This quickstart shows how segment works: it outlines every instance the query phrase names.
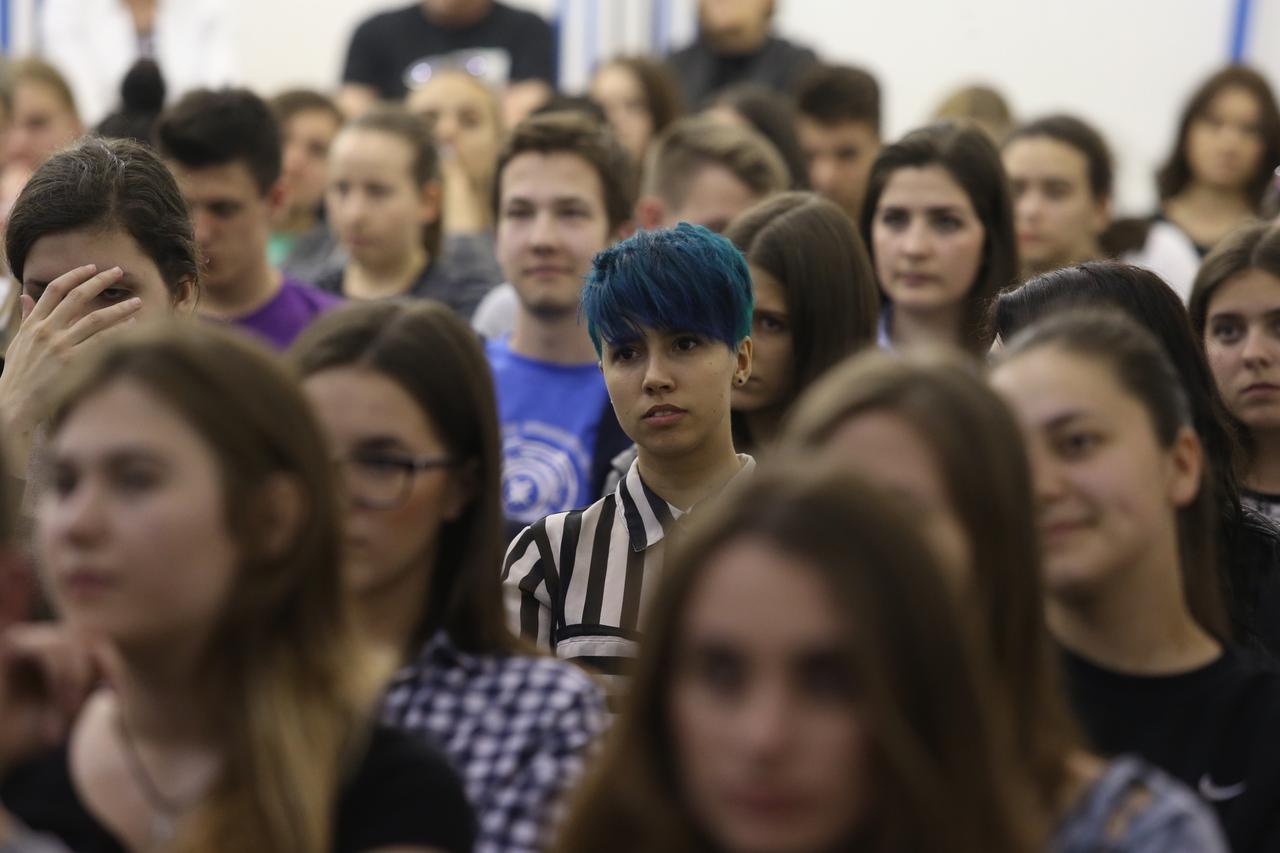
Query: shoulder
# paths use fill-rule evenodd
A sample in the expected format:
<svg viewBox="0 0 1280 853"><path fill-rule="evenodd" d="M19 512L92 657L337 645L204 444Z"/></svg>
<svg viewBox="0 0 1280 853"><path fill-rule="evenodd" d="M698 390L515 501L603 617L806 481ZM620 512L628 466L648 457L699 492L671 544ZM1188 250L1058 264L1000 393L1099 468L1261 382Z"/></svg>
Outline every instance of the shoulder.
<svg viewBox="0 0 1280 853"><path fill-rule="evenodd" d="M341 304L343 300L334 294L289 278L285 278L282 285L279 299L306 306L318 312Z"/></svg>
<svg viewBox="0 0 1280 853"><path fill-rule="evenodd" d="M405 25L415 17L421 19L420 7L417 3L413 5L394 9L373 14L360 22L355 31L355 37L381 37L390 33L399 33Z"/></svg>
<svg viewBox="0 0 1280 853"><path fill-rule="evenodd" d="M424 846L446 851L470 851L475 838L475 819L460 782L444 757L419 739L388 727L378 726L373 729L365 751L344 788L337 809L336 851L358 851L395 846Z"/></svg>

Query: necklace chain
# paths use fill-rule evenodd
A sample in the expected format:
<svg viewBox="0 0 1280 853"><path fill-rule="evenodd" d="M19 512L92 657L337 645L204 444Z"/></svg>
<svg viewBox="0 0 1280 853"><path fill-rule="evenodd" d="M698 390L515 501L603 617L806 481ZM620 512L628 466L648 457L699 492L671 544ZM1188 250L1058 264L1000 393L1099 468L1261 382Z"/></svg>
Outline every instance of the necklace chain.
<svg viewBox="0 0 1280 853"><path fill-rule="evenodd" d="M116 717L117 729L130 772L148 805L154 813L151 823L151 844L168 844L175 836L178 819L199 802L203 795L189 797L184 800L175 799L163 793L146 768L136 743L121 713L117 711Z"/></svg>

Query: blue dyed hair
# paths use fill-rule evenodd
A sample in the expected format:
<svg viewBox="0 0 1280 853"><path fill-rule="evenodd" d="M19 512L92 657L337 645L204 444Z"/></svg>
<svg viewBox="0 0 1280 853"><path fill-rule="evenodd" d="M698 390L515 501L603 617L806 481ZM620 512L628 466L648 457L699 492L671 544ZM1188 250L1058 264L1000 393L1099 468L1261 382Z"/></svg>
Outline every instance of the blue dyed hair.
<svg viewBox="0 0 1280 853"><path fill-rule="evenodd" d="M753 308L752 282L743 254L728 240L703 227L682 223L672 229L641 232L596 256L582 292L581 305L596 352L600 356L604 340L615 346L641 337L641 329L691 333L723 343L732 350L750 333Z"/></svg>

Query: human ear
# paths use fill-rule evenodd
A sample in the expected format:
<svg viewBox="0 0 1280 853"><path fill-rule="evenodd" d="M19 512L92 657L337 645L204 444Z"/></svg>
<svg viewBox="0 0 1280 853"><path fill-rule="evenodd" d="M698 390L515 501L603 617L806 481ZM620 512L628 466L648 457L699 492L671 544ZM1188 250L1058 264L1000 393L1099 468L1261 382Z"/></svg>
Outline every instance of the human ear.
<svg viewBox="0 0 1280 853"><path fill-rule="evenodd" d="M1203 448L1198 438L1190 428L1184 427L1179 432L1172 446L1168 451L1167 494L1171 505L1180 508L1190 505L1196 498L1201 488L1204 474L1204 457Z"/></svg>
<svg viewBox="0 0 1280 853"><path fill-rule="evenodd" d="M194 313L198 302L198 288L196 280L188 278L180 281L172 296L172 304L175 315L190 315Z"/></svg>
<svg viewBox="0 0 1280 853"><path fill-rule="evenodd" d="M295 543L303 525L309 503L300 483L292 476L277 473L262 486L257 499L257 511L255 515L255 540L252 547L259 556L274 558L286 553Z"/></svg>
<svg viewBox="0 0 1280 853"><path fill-rule="evenodd" d="M457 521L471 504L479 490L479 466L477 460L472 459L450 472L444 503L443 519L448 522Z"/></svg>
<svg viewBox="0 0 1280 853"><path fill-rule="evenodd" d="M735 354L736 362L733 381L736 386L744 385L751 374L753 347L753 340L748 336L739 343Z"/></svg>
<svg viewBox="0 0 1280 853"><path fill-rule="evenodd" d="M641 230L654 230L660 228L666 214L665 205L661 200L654 196L644 196L636 202L634 222L636 227Z"/></svg>
<svg viewBox="0 0 1280 853"><path fill-rule="evenodd" d="M419 203L419 218L423 225L433 224L440 219L443 193L441 182L433 180L426 183L421 189Z"/></svg>

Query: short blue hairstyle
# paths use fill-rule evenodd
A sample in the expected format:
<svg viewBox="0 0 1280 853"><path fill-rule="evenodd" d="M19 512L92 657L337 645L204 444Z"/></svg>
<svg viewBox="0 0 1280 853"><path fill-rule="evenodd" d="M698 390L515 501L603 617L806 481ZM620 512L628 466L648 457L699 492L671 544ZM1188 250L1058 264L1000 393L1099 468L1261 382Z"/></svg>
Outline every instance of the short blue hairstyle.
<svg viewBox="0 0 1280 853"><path fill-rule="evenodd" d="M598 356L605 341L614 346L640 338L642 329L692 333L721 342L733 350L750 333L753 309L752 283L746 262L740 251L727 239L701 226L682 223L671 229L640 232L596 256L582 292L581 305Z"/></svg>

